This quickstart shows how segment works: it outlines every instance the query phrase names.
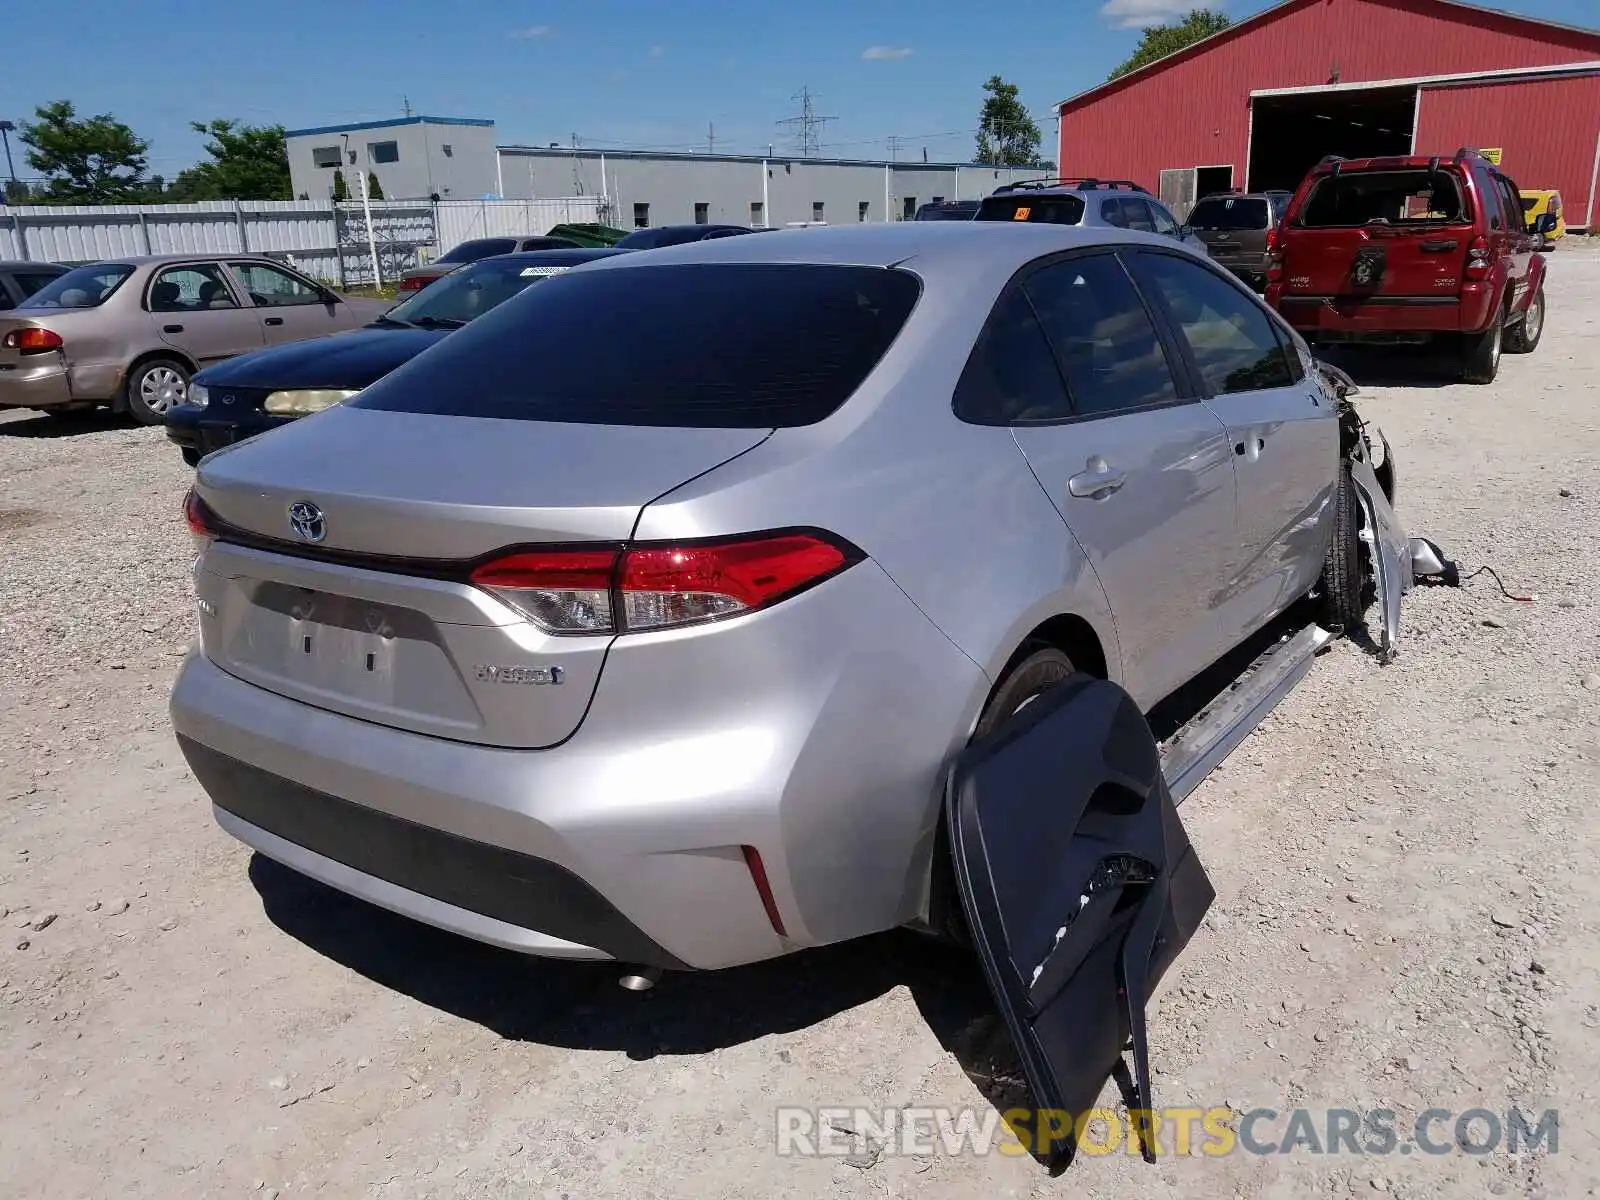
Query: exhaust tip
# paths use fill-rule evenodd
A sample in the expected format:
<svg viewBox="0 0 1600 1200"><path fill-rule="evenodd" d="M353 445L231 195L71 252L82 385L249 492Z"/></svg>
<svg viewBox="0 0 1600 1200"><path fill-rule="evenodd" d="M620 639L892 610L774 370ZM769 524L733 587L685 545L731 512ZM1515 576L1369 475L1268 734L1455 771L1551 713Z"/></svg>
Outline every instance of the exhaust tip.
<svg viewBox="0 0 1600 1200"><path fill-rule="evenodd" d="M654 988L661 978L663 973L660 968L640 968L626 972L620 977L619 984L623 989L634 992L645 992Z"/></svg>

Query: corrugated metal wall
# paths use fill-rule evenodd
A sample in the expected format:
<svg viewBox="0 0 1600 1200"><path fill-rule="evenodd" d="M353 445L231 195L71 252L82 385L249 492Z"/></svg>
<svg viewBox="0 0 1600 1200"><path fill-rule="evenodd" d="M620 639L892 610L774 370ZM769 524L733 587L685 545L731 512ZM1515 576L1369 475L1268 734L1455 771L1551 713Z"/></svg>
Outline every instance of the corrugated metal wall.
<svg viewBox="0 0 1600 1200"><path fill-rule="evenodd" d="M570 197L523 200L483 201L441 201L437 206L438 233L435 241L438 246L446 249L470 238L499 235L512 236L543 234L560 223L592 223L602 220L601 199L597 196ZM610 223L618 223L613 217Z"/></svg>
<svg viewBox="0 0 1600 1200"><path fill-rule="evenodd" d="M249 252L281 257L309 274L343 286L372 282L371 250L362 205L352 201L335 207L316 201L255 201L165 205L47 206L0 206L0 258L73 264L148 254ZM371 206L381 272L387 282L423 257L433 257L466 238L489 233L542 233L561 221L597 221L600 201L594 196L526 201L387 202Z"/></svg>
<svg viewBox="0 0 1600 1200"><path fill-rule="evenodd" d="M1247 24L1166 68L1091 97L1061 113L1058 158L1063 174L1132 178L1155 191L1162 168L1232 164L1236 181L1245 177L1251 90L1326 84L1335 73L1343 83L1599 60L1600 35L1531 27L1495 14L1478 13L1428 0L1299 0L1256 25Z"/></svg>
<svg viewBox="0 0 1600 1200"><path fill-rule="evenodd" d="M1571 79L1425 88L1421 92L1417 131L1418 153L1449 153L1461 145L1502 148L1501 167L1521 188L1561 190L1567 226L1583 228L1599 217L1600 197L1591 198L1595 157L1600 145L1600 76Z"/></svg>

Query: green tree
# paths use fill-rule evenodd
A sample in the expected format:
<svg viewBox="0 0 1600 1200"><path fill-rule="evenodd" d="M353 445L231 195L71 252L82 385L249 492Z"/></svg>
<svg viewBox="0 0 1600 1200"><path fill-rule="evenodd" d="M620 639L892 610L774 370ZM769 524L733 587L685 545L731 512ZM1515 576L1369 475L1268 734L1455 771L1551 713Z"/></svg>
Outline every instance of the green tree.
<svg viewBox="0 0 1600 1200"><path fill-rule="evenodd" d="M169 196L174 201L229 200L284 200L293 197L283 126L254 127L231 119L215 119L207 123L191 122L191 129L208 137L203 149L210 158L180 173L172 183Z"/></svg>
<svg viewBox="0 0 1600 1200"><path fill-rule="evenodd" d="M1038 127L1020 101L1018 87L995 74L982 85L986 95L981 108L976 150L978 162L1002 166L1034 166L1039 164L1041 135Z"/></svg>
<svg viewBox="0 0 1600 1200"><path fill-rule="evenodd" d="M342 168L335 168L332 183L332 199L337 202L349 199L349 190Z"/></svg>
<svg viewBox="0 0 1600 1200"><path fill-rule="evenodd" d="M47 178L40 201L59 204L105 204L137 201L145 188L148 144L136 136L128 126L105 114L79 119L72 102L63 100L35 108L37 120L20 124L20 140L28 147L27 162Z"/></svg>
<svg viewBox="0 0 1600 1200"><path fill-rule="evenodd" d="M1208 8L1195 8L1173 23L1145 28L1135 52L1109 74L1108 80L1117 78L1175 53L1194 43L1224 30L1231 24L1229 17L1221 11Z"/></svg>
<svg viewBox="0 0 1600 1200"><path fill-rule="evenodd" d="M367 175L368 196L370 200L382 200L386 198L377 174L369 171Z"/></svg>
<svg viewBox="0 0 1600 1200"><path fill-rule="evenodd" d="M19 180L8 180L4 185L3 197L6 204L19 206L34 203L34 199L27 184Z"/></svg>

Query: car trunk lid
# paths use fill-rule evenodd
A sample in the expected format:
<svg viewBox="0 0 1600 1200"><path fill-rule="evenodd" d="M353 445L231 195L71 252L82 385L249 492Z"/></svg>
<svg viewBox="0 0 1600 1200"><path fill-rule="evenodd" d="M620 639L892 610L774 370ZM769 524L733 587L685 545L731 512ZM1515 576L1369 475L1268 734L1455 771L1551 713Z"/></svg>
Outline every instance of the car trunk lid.
<svg viewBox="0 0 1600 1200"><path fill-rule="evenodd" d="M505 602L469 581L473 566L509 547L594 545L601 550L629 538L641 509L655 497L761 443L769 431L627 427L494 420L340 408L306 419L208 458L198 472L196 490L218 534L196 567L204 653L223 669L258 686L325 709L421 733L498 746L535 748L553 745L572 735L588 706L612 635L547 633Z"/></svg>

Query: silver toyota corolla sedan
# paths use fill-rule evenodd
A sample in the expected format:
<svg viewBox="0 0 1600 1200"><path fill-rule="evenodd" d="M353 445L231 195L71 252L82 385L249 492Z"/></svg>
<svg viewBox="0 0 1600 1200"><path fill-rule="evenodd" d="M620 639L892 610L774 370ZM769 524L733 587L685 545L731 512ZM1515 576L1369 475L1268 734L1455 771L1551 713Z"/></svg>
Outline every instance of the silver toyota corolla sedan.
<svg viewBox="0 0 1600 1200"><path fill-rule="evenodd" d="M379 905L480 940L540 955L695 968L725 967L898 926L939 921L941 775L954 753L1077 667L1120 682L1146 710L1319 585L1340 492L1340 423L1295 337L1239 282L1169 238L1118 230L932 222L813 230L711 241L590 263L514 298L337 408L204 460L186 511L202 550L194 568L200 636L175 685L170 708L180 742L224 829L272 859Z"/></svg>

